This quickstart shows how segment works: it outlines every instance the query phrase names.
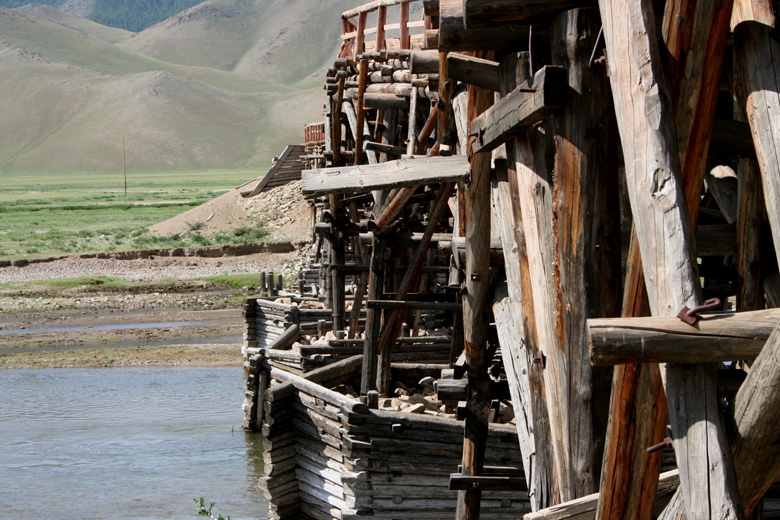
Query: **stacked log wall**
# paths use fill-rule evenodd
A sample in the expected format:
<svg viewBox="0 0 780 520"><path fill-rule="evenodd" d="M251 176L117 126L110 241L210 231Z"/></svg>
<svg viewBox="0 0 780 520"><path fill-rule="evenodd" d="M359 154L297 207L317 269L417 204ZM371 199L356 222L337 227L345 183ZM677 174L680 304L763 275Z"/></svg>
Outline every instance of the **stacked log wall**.
<svg viewBox="0 0 780 520"><path fill-rule="evenodd" d="M262 428L266 444L266 475L260 479L260 487L269 501L269 519L335 519L354 520L368 516L380 520L401 518L438 519L454 516L458 492L448 489L450 475L458 471L463 424L455 419L373 410L368 413L356 413L345 408L342 403L332 402L285 383L279 383L265 391L263 405L266 419ZM515 429L510 425L493 425L488 438L486 464L519 470L522 466ZM482 502L482 518L505 520L518 518L530 509L526 491L484 491Z"/></svg>

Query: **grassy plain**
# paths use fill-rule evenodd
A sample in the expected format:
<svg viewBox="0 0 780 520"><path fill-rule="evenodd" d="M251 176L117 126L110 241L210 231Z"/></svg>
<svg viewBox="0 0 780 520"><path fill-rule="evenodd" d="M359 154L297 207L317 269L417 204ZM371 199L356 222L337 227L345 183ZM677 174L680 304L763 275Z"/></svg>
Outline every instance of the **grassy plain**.
<svg viewBox="0 0 780 520"><path fill-rule="evenodd" d="M147 228L204 202L257 176L258 171L134 173L128 176L128 189L125 195L123 175L90 173L28 175L0 173L0 259L33 258L75 253L175 247L219 245L257 242L263 240L264 232L261 228L241 228L229 234L208 237L195 232L183 239L177 236L153 237L148 234Z"/></svg>

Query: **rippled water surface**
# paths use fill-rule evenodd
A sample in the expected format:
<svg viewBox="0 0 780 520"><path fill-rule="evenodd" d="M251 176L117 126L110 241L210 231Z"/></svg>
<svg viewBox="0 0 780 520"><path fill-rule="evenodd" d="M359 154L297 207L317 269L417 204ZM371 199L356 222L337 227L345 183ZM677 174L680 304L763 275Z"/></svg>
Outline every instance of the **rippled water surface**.
<svg viewBox="0 0 780 520"><path fill-rule="evenodd" d="M5 518L59 519L146 518L197 518L192 499L203 496L232 519L265 518L267 507L255 483L262 472L262 443L260 435L245 434L241 429L242 369L231 368L138 368L32 370L0 370L0 510Z"/></svg>

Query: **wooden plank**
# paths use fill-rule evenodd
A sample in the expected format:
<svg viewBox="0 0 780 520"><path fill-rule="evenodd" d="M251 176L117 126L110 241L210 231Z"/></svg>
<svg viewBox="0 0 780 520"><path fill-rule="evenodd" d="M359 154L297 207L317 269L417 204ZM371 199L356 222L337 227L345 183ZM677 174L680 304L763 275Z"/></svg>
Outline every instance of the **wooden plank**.
<svg viewBox="0 0 780 520"><path fill-rule="evenodd" d="M525 514L522 520L591 520L596 518L596 506L600 495L596 493L587 496L575 499L571 501L550 507L543 510ZM679 484L679 473L677 469L661 474L658 480L658 486L657 490L649 490L653 497L654 502L656 497L661 498L669 495Z"/></svg>
<svg viewBox="0 0 780 520"><path fill-rule="evenodd" d="M674 317L617 318L588 320L590 358L593 365L607 365L642 362L659 363L669 362L680 363L695 363L753 359L757 357L770 334L780 319L780 309L768 309L757 311L706 315L693 326L689 325Z"/></svg>
<svg viewBox="0 0 780 520"><path fill-rule="evenodd" d="M554 110L564 105L568 86L566 70L561 67L545 66L529 79L500 100L491 108L471 122L472 132L483 131L482 136L473 142L472 149L474 153L490 151L507 141L527 127L539 121Z"/></svg>
<svg viewBox="0 0 780 520"><path fill-rule="evenodd" d="M614 102L625 158L627 182L642 258L651 310L654 316L674 315L685 305L692 307L700 303L700 288L692 249L693 239L690 218L685 212L685 198L680 181L680 167L673 116L660 64L660 57L651 2L647 0L627 3L615 0L599 0ZM741 517L741 507L734 480L732 463L720 422L713 366L698 366L688 370L678 365L666 365L666 388L675 449L680 470L682 492L688 513L698 518L709 518L716 512Z"/></svg>
<svg viewBox="0 0 780 520"><path fill-rule="evenodd" d="M372 390L376 390L377 368L381 319L381 310L368 309L366 313L366 322L362 372L361 379L361 395L365 395ZM380 235L373 235L369 277L368 282L368 299L377 299L383 293L384 270L385 239Z"/></svg>
<svg viewBox="0 0 780 520"><path fill-rule="evenodd" d="M380 164L349 167L306 170L302 173L302 190L305 197L312 197L335 193L353 193L390 188L397 188L447 182L463 181L468 176L469 162L462 156L432 157L421 159L403 159Z"/></svg>
<svg viewBox="0 0 780 520"><path fill-rule="evenodd" d="M290 160L295 161L300 165L300 169L296 169L297 172L303 169L303 166L297 158L303 151L303 147L298 145L288 145L285 149L280 157L267 173L259 181L251 191L247 193L241 193L242 197L247 198L253 197L263 192L267 185L279 172L283 168L289 167Z"/></svg>

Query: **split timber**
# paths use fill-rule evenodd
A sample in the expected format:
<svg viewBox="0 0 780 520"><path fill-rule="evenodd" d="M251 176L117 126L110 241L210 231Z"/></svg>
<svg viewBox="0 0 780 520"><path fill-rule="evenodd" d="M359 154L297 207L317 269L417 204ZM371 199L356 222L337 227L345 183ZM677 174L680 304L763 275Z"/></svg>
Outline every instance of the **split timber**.
<svg viewBox="0 0 780 520"><path fill-rule="evenodd" d="M772 116L780 110L780 68L775 3L768 0L665 1L641 0L378 0L342 14L342 48L326 79L326 120L307 128L307 139L317 143L302 177L303 190L314 206L318 295L328 309L316 326L319 334L330 328L335 339L313 348L297 340L306 324L255 320L258 342L247 351L247 426L266 435L268 473L261 482L275 518L419 517L564 519L780 518L772 485L780 476L780 344L778 252L780 248L780 134ZM431 375L439 393L460 401L458 419L389 412L376 401ZM492 424L494 403L512 399L515 426ZM497 453L496 435L514 445ZM343 395L351 387L359 400Z"/></svg>

